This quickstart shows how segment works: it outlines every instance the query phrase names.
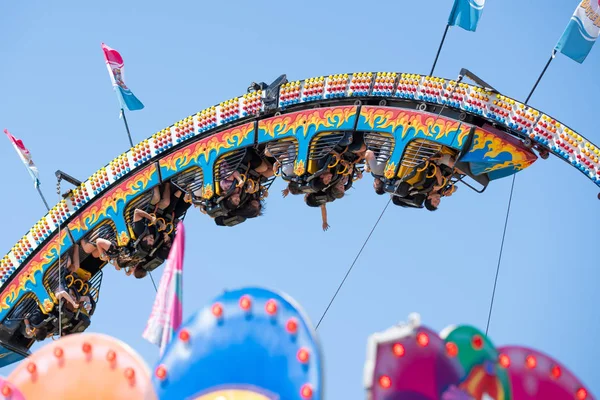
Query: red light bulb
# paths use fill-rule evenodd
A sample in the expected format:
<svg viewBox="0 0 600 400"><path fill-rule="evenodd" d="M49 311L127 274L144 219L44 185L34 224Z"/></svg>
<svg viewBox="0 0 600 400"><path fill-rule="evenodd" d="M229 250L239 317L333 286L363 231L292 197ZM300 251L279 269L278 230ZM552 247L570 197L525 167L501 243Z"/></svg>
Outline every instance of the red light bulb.
<svg viewBox="0 0 600 400"><path fill-rule="evenodd" d="M451 342L449 342L445 344L447 354L451 357L456 357L458 354L458 347L455 343Z"/></svg>
<svg viewBox="0 0 600 400"><path fill-rule="evenodd" d="M427 334L423 333L419 333L417 336L417 342L420 346L425 347L429 344L429 338Z"/></svg>
<svg viewBox="0 0 600 400"><path fill-rule="evenodd" d="M510 359L508 356L504 354L500 354L499 358L499 362L502 367L507 368L510 366Z"/></svg>
<svg viewBox="0 0 600 400"><path fill-rule="evenodd" d="M268 300L265 306L265 311L266 309L267 314L271 315L275 315L277 311L277 304L275 300L271 299L269 300Z"/></svg>
<svg viewBox="0 0 600 400"><path fill-rule="evenodd" d="M305 348L301 348L297 353L297 357L298 361L305 364L306 363L309 361L309 351Z"/></svg>
<svg viewBox="0 0 600 400"><path fill-rule="evenodd" d="M530 355L525 358L526 366L530 369L534 369L537 365L537 361L535 357L531 355Z"/></svg>
<svg viewBox="0 0 600 400"><path fill-rule="evenodd" d="M27 370L30 374L34 374L36 372L37 368L36 364L32 362L27 365Z"/></svg>
<svg viewBox="0 0 600 400"><path fill-rule="evenodd" d="M165 379L167 375L167 371L165 366L164 365L159 365L155 371L155 374L158 379L163 380Z"/></svg>
<svg viewBox="0 0 600 400"><path fill-rule="evenodd" d="M12 395L12 390L8 385L4 385L1 391L2 395L8 398Z"/></svg>
<svg viewBox="0 0 600 400"><path fill-rule="evenodd" d="M482 349L484 344L483 339L480 335L474 335L472 339L472 345L475 350L480 350Z"/></svg>
<svg viewBox="0 0 600 400"><path fill-rule="evenodd" d="M580 400L586 400L587 398L587 391L583 388L581 388L577 390L576 395L577 399Z"/></svg>
<svg viewBox="0 0 600 400"><path fill-rule="evenodd" d="M135 373L133 369L131 368L126 368L124 372L125 376L128 380L130 380L134 379L135 375Z"/></svg>
<svg viewBox="0 0 600 400"><path fill-rule="evenodd" d="M92 348L91 344L90 344L86 342L82 345L82 349L84 353L89 354L91 352Z"/></svg>
<svg viewBox="0 0 600 400"><path fill-rule="evenodd" d="M379 379L379 385L384 389L388 389L390 388L392 384L391 379L390 377L386 375L382 375Z"/></svg>
<svg viewBox="0 0 600 400"><path fill-rule="evenodd" d="M186 329L182 329L179 333L179 339L182 341L187 343L190 339L190 334L188 330Z"/></svg>
<svg viewBox="0 0 600 400"><path fill-rule="evenodd" d="M218 318L220 318L223 314L223 309L221 305L222 304L217 303L213 305L211 310L213 315Z"/></svg>
<svg viewBox="0 0 600 400"><path fill-rule="evenodd" d="M286 326L286 331L291 334L296 334L298 329L298 324L295 318L291 318L287 321Z"/></svg>
<svg viewBox="0 0 600 400"><path fill-rule="evenodd" d="M312 386L309 384L305 384L301 387L301 391L300 391L302 398L307 399L311 399L313 394Z"/></svg>
<svg viewBox="0 0 600 400"><path fill-rule="evenodd" d="M250 297L246 295L245 295L241 297L239 303L240 307L245 311L249 311L251 307L252 303Z"/></svg>
<svg viewBox="0 0 600 400"><path fill-rule="evenodd" d="M401 357L405 355L405 347L401 344L399 343L395 343L397 344L394 344L392 349L395 356L397 357Z"/></svg>
<svg viewBox="0 0 600 400"><path fill-rule="evenodd" d="M112 362L114 362L116 358L116 352L112 350L109 350L107 353L106 357L107 361Z"/></svg>

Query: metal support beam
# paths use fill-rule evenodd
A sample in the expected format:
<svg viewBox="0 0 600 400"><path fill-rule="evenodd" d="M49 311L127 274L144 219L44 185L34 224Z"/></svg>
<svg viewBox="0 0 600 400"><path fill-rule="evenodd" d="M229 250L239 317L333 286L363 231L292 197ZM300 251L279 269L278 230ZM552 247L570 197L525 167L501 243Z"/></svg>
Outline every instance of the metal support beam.
<svg viewBox="0 0 600 400"><path fill-rule="evenodd" d="M64 180L68 182L77 187L81 185L83 183L82 182L58 169L55 173L55 176L60 180Z"/></svg>
<svg viewBox="0 0 600 400"><path fill-rule="evenodd" d="M470 71L468 69L462 68L460 72L460 76L466 77L470 79L477 84L485 89L494 93L499 93L497 90Z"/></svg>

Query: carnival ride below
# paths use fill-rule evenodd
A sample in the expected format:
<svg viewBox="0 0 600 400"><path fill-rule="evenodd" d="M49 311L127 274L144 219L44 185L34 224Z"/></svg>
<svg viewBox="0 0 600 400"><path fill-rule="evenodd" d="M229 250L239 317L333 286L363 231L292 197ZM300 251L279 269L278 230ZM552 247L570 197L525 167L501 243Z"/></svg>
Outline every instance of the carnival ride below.
<svg viewBox="0 0 600 400"><path fill-rule="evenodd" d="M225 292L200 309L182 325L154 368L152 376L143 362L135 352L117 339L97 334L73 334L51 343L32 354L30 359L18 366L5 382L0 382L0 392L12 400L49 398L60 398L64 400L110 398L136 400L140 399L253 400L322 400L325 380L323 357L315 329L301 308L287 295L260 288L249 287ZM373 334L368 340L364 376L367 399L480 400L528 400L533 399L594 400L587 388L561 363L533 349L512 346L496 348L485 334L474 327L462 325L448 327L439 334L420 323L420 316L412 314L408 323L397 324L385 331Z"/></svg>
<svg viewBox="0 0 600 400"><path fill-rule="evenodd" d="M600 150L573 130L536 109L500 94L481 81L484 87L462 83L464 72L457 81L413 74L385 73L342 74L290 82L283 75L272 84L253 84L248 93L206 109L160 131L123 153L83 182L59 172L59 193L61 179L76 184L0 261L0 367L24 359L33 343L49 336L85 331L98 302L106 260L85 249L89 243L142 276L164 262L160 249L176 233L174 228L192 204L211 216L218 225L233 226L260 215L261 206L276 175L288 182L289 191L306 196L307 205L322 207L340 197L363 174L364 153L370 151L379 170L373 171L380 193L388 192L397 206L422 208L429 197L422 192L424 181L441 178L438 198L451 195L459 183L482 193L490 182L512 175L534 164L539 153L544 159L550 153L568 162L600 187ZM135 233L136 210L157 211L156 192L173 208L146 221L145 230L158 222L157 241L145 247L142 235ZM61 305L64 319L59 322L60 288L82 304L76 310L66 301ZM102 239L110 246L103 249L99 244Z"/></svg>

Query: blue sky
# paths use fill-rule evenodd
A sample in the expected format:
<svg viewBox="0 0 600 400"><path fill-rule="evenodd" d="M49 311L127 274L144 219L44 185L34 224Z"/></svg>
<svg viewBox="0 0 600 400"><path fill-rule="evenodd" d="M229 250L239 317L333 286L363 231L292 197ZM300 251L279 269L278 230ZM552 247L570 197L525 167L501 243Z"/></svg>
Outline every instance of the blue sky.
<svg viewBox="0 0 600 400"><path fill-rule="evenodd" d="M343 72L378 71L428 73L452 5L452 0L351 2L346 1L174 2L132 0L116 4L69 1L51 4L45 1L3 2L0 6L0 61L0 124L24 140L41 172L42 188L50 203L56 203L54 170L61 169L83 180L129 147L101 52L101 41L120 51L126 61L126 83L147 108L127 115L135 143L180 119L242 93L251 81L270 81L283 72L292 80ZM368 335L405 319L410 312L420 312L424 323L439 331L451 323L468 323L485 329L511 179L492 183L483 195L462 188L435 213L390 206L318 331L325 354L326 396L332 399L363 399L362 372ZM496 345L517 344L532 346L556 357L572 370L598 395L600 387L596 365L600 355L597 283L600 279L598 256L599 189L568 164L553 158L539 161L517 177L490 333ZM193 211L186 220L188 236L184 283L184 312L187 317L225 288L258 285L283 290L300 302L315 324L388 199L374 195L367 177L345 198L328 207L331 230L322 233L319 211L305 206L300 198L280 198L281 181L274 186L264 216L231 229L217 227L209 218ZM542 69L578 2L573 0L559 2L507 0L488 2L476 34L451 28L435 74L454 79L462 66L471 70L505 94L523 100ZM530 103L599 144L600 136L596 128L599 84L595 76L600 60L600 49L595 49L582 66L558 54ZM137 281L107 269L99 305L89 331L108 333L128 343L153 366L159 351L140 337L153 302L154 288L149 280ZM4 253L46 212L29 177L7 140L0 148L4 188L0 203L0 250Z"/></svg>

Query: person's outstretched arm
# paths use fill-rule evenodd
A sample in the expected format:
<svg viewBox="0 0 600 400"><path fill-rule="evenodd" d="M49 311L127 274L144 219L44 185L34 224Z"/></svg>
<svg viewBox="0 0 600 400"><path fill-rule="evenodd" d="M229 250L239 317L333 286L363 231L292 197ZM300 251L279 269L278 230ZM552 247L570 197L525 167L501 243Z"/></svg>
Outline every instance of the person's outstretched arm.
<svg viewBox="0 0 600 400"><path fill-rule="evenodd" d="M322 204L320 207L321 209L322 223L322 227L324 231L327 231L328 230L330 226L328 224L327 219L327 215L326 204Z"/></svg>

